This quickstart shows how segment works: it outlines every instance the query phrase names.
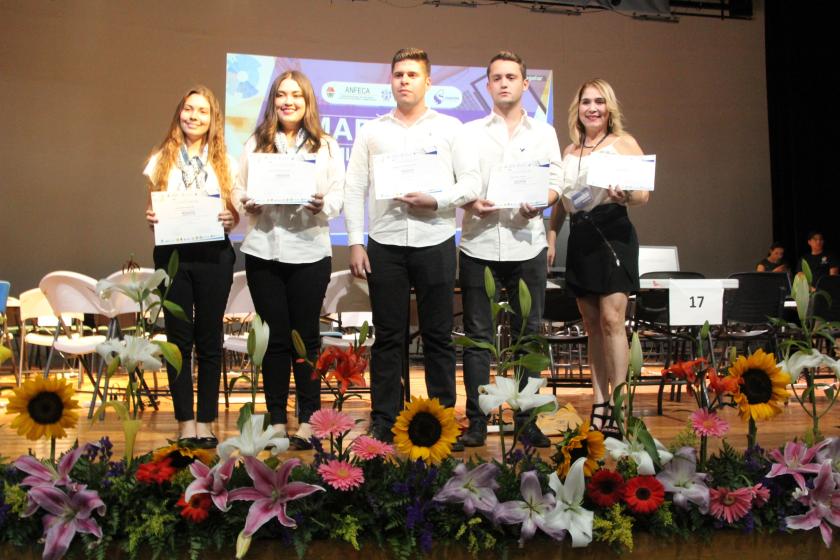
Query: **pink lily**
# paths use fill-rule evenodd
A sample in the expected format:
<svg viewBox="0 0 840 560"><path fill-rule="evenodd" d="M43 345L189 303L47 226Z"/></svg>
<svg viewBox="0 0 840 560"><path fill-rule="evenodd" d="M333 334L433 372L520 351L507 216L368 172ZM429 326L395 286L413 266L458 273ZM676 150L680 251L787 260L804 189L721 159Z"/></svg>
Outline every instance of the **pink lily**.
<svg viewBox="0 0 840 560"><path fill-rule="evenodd" d="M788 474L794 478L800 488L804 489L806 485L803 474L817 474L820 470L820 465L813 462L814 458L821 447L821 445L814 446L809 449L805 444L791 441L785 445L783 454L778 449L774 449L768 453L775 462L771 467L770 471L766 476L771 478Z"/></svg>
<svg viewBox="0 0 840 560"><path fill-rule="evenodd" d="M58 463L57 468L50 464L43 463L31 455L24 455L17 459L13 464L17 469L28 474L21 482L21 486L29 486L34 487L42 485L71 487L73 483L69 478L69 474L84 451L84 447L78 447L63 455Z"/></svg>
<svg viewBox="0 0 840 560"><path fill-rule="evenodd" d="M464 513L471 518L477 510L489 513L497 506L498 501L494 492L499 486L496 480L499 470L495 464L485 463L469 470L464 463L459 463L454 470L454 475L434 497L433 501L463 503Z"/></svg>
<svg viewBox="0 0 840 560"><path fill-rule="evenodd" d="M806 514L785 517L787 528L805 530L819 527L823 540L827 547L831 547L832 539L832 525L840 528L840 490L837 486L837 482L833 476L830 462L825 462L819 466L819 471L814 481L814 488L798 490L794 494L800 502L810 508Z"/></svg>
<svg viewBox="0 0 840 560"><path fill-rule="evenodd" d="M45 533L45 545L43 560L58 560L64 556L77 533L87 533L101 539L103 530L91 516L95 512L101 516L105 514L106 506L96 491L88 490L83 484L68 494L56 487L43 485L34 487L29 491L30 498L48 513L43 518Z"/></svg>
<svg viewBox="0 0 840 560"><path fill-rule="evenodd" d="M566 536L566 531L562 525L562 520L551 514L555 508L556 500L552 493L543 494L537 473L533 471L527 471L521 475L521 484L520 489L524 501L518 500L509 501L498 505L494 513L494 522L506 524L522 524L519 542L520 546L534 535L538 528L556 540L561 540Z"/></svg>
<svg viewBox="0 0 840 560"><path fill-rule="evenodd" d="M301 482L287 482L291 471L301 463L299 459L290 459L281 464L279 469L273 470L260 460L250 456L245 456L245 469L254 482L254 487L239 488L230 492L228 501L252 501L241 536L248 538L267 522L274 518L285 527L296 528L296 522L286 514L286 504L291 501L302 498L318 491L326 491L323 487Z"/></svg>
<svg viewBox="0 0 840 560"><path fill-rule="evenodd" d="M232 458L225 461L217 463L212 469L200 461L194 461L190 466L190 471L196 479L185 489L185 501L189 502L194 495L204 493L210 494L211 499L218 509L226 513L230 508L228 501L229 497L227 485L230 480L236 460Z"/></svg>

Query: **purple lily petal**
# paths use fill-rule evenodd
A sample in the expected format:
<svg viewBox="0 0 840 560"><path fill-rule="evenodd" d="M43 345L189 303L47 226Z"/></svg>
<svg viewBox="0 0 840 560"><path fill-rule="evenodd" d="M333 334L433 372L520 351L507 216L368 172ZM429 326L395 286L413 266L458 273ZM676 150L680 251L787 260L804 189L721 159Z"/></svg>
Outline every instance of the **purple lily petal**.
<svg viewBox="0 0 840 560"><path fill-rule="evenodd" d="M75 535L76 531L72 524L63 521L56 517L50 516L45 516L44 520L45 530L45 546L43 556L43 560L58 560L65 555ZM47 524L51 525L47 528Z"/></svg>
<svg viewBox="0 0 840 560"><path fill-rule="evenodd" d="M280 512L275 507L275 503L268 499L262 499L253 502L248 512L244 528L243 533L247 535L252 535L267 522L276 516ZM290 527L296 527L293 520L291 525L283 524ZM282 504L282 509L285 509L285 504Z"/></svg>
<svg viewBox="0 0 840 560"><path fill-rule="evenodd" d="M40 507L49 512L43 519L45 534L45 548L43 558L52 560L61 558L65 554L77 532L92 534L99 539L102 535L101 527L91 518L92 513L105 514L105 505L96 491L88 490L83 486L77 491L68 496L65 492L55 487L47 486L39 486L31 489L28 494Z"/></svg>
<svg viewBox="0 0 840 560"><path fill-rule="evenodd" d="M791 475L801 489L806 489L806 482L803 474L817 474L820 470L820 465L812 461L825 444L818 445L809 449L806 445L800 442L789 442L785 445L783 453L776 449L770 451L769 456L775 461L766 477L771 478L786 475Z"/></svg>
<svg viewBox="0 0 840 560"><path fill-rule="evenodd" d="M235 463L235 459L229 459L223 462L218 463L211 469L199 461L193 462L190 466L190 471L196 478L185 490L185 501L189 502L196 494L208 493L215 506L222 511L229 511L229 493L227 487Z"/></svg>

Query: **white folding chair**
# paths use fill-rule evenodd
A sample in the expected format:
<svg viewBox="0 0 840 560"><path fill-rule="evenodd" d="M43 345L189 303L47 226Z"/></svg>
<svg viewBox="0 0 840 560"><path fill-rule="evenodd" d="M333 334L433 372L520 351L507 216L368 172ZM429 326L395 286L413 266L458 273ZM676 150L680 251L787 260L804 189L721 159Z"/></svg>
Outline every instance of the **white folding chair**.
<svg viewBox="0 0 840 560"><path fill-rule="evenodd" d="M369 287L367 281L353 277L349 270L333 272L325 294L321 314L337 325L338 331L322 333L322 345L347 347L354 343L358 335L354 332L343 332L346 328L358 329L366 322L372 327L372 316L369 295ZM364 343L366 347L372 346L374 339L370 333Z"/></svg>
<svg viewBox="0 0 840 560"><path fill-rule="evenodd" d="M17 375L17 383L20 384L24 371L24 365L27 361L27 356L32 346L43 348L51 348L55 337L55 333L60 329L59 320L41 289L36 287L21 293L19 298L20 326L19 336L20 356ZM81 320L83 316L79 314L66 314L62 319L67 323L77 320ZM35 321L30 332L27 322Z"/></svg>
<svg viewBox="0 0 840 560"><path fill-rule="evenodd" d="M248 287L245 270L233 274L233 280L225 312L225 323L238 325L235 332L229 332L224 335L223 350L241 355L247 355L247 342L248 334L247 325L255 314L254 304ZM230 392L228 388L228 377L229 371L227 358L225 356L222 380L225 409L229 408Z"/></svg>

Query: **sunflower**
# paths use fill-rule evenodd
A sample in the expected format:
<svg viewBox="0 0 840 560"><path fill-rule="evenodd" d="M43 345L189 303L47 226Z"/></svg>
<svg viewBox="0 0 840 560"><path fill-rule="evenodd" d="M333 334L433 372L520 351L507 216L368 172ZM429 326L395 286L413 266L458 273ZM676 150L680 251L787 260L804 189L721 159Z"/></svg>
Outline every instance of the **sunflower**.
<svg viewBox="0 0 840 560"><path fill-rule="evenodd" d="M774 356L759 349L748 357L739 356L729 371L730 377L738 382L739 390L733 396L739 407L739 414L744 421L751 419L757 421L769 419L782 411L782 407L789 396L786 386L790 383L790 378L777 367Z"/></svg>
<svg viewBox="0 0 840 560"><path fill-rule="evenodd" d="M193 461L197 460L209 466L212 462L215 456L215 450L184 446L177 443L173 443L168 446L159 448L153 452L153 461L159 461L167 457L171 459L172 466L179 469L189 466Z"/></svg>
<svg viewBox="0 0 840 560"><path fill-rule="evenodd" d="M558 475L564 480L572 465L578 458L585 457L584 471L585 477L590 477L598 468L598 461L605 456L604 434L595 430L590 430L590 424L587 419L580 427L576 434L559 445L559 452L554 457L558 465L557 470Z"/></svg>
<svg viewBox="0 0 840 560"><path fill-rule="evenodd" d="M18 414L11 424L11 428L16 428L19 435L35 440L45 437L52 438L62 438L66 436L65 428L76 426L78 419L78 402L73 399L75 392L72 386L62 379L54 378L46 379L39 376L25 382L18 388L14 389L14 395L9 400L7 408L8 412Z"/></svg>
<svg viewBox="0 0 840 560"><path fill-rule="evenodd" d="M442 407L437 398L429 399L418 397L413 397L407 407L401 412L392 429L394 436L394 444L399 451L410 456L411 460L422 459L428 463L438 463L451 454L451 446L456 440L460 432L454 418L454 409Z"/></svg>

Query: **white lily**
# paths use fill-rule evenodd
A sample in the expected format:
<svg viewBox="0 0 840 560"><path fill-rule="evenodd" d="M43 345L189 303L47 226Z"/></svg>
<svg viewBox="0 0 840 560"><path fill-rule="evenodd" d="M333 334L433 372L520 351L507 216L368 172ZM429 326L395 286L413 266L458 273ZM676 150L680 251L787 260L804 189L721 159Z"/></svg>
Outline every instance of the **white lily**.
<svg viewBox="0 0 840 560"><path fill-rule="evenodd" d="M240 457L255 456L268 447L273 456L287 450L289 446L288 438L275 436L278 432L272 425L263 430L264 420L264 415L252 415L242 428L240 435L229 438L218 445L217 451L223 462L233 455L237 450Z"/></svg>
<svg viewBox="0 0 840 560"><path fill-rule="evenodd" d="M833 370L836 377L840 380L840 361L834 359L822 353L815 349L811 349L807 352L799 350L776 366L790 375L792 384L798 378L804 368L812 368L827 367Z"/></svg>
<svg viewBox="0 0 840 560"><path fill-rule="evenodd" d="M585 486L585 479L583 471L586 458L582 457L573 462L564 484L559 478L555 471L549 476L549 485L554 492L557 500L555 507L548 515L549 522L556 522L571 535L573 547L585 547L592 541L594 512L582 508Z"/></svg>
<svg viewBox="0 0 840 560"><path fill-rule="evenodd" d="M567 532L561 525L558 519L549 518L548 514L553 510L556 503L555 497L550 493L543 494L537 473L533 470L522 473L520 479L520 489L523 500L514 500L497 505L493 513L493 519L495 523L508 524L521 524L519 544L521 548L525 541L533 537L538 528L556 540L562 540Z"/></svg>
<svg viewBox="0 0 840 560"><path fill-rule="evenodd" d="M255 314L251 324L251 328L249 332L248 348L252 361L256 367L261 367L268 345L270 330L268 323L263 321L258 314Z"/></svg>
<svg viewBox="0 0 840 560"><path fill-rule="evenodd" d="M102 279L97 283L96 290L102 299L109 299L114 291L121 293L137 303L143 302L146 307L151 303L151 292L155 289L163 282L168 284L169 278L166 272L162 269L157 269L150 275L144 278L135 272L131 272L126 276L115 281L106 279Z"/></svg>
<svg viewBox="0 0 840 560"><path fill-rule="evenodd" d="M696 504L702 514L708 513L710 497L709 489L705 483L706 473L696 473L696 457L694 447L683 447L677 451L673 458L663 470L656 477L666 490L673 494L673 501L676 506L686 510L690 508L690 503Z"/></svg>
<svg viewBox="0 0 840 560"><path fill-rule="evenodd" d="M646 450L641 442L636 439L632 441L624 440L623 441L613 438L606 438L604 443L607 450L615 461L617 461L624 457L629 457L634 461L637 466L638 473L641 475L655 475L655 469L653 460ZM674 457L664 446L660 441L654 438L653 440L659 455L661 464L664 465L670 461Z"/></svg>
<svg viewBox="0 0 840 560"><path fill-rule="evenodd" d="M528 379L527 385L519 392L519 378L502 377L497 375L494 384L479 386L479 406L484 414L488 414L506 401L513 410L525 411L540 407L553 402L555 411L557 407L556 397L552 395L540 395L539 390L546 385L546 379L532 377Z"/></svg>
<svg viewBox="0 0 840 560"><path fill-rule="evenodd" d="M159 357L161 353L160 347L145 338L126 335L123 340L112 338L98 345L96 350L104 359L109 366L117 356L120 360L120 364L128 371L133 371L138 366L150 371L158 370L163 366Z"/></svg>

